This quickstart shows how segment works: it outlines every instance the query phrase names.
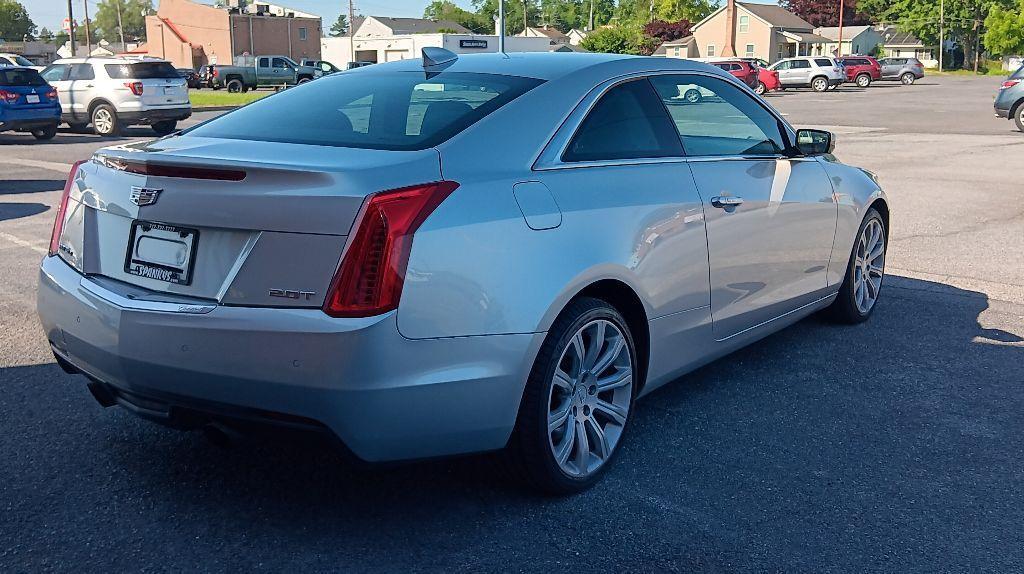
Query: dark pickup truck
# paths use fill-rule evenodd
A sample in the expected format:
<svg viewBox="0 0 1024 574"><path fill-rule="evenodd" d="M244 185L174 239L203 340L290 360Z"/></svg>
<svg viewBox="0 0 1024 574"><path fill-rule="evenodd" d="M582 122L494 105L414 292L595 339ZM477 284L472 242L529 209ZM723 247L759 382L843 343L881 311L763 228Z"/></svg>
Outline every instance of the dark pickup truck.
<svg viewBox="0 0 1024 574"><path fill-rule="evenodd" d="M246 65L245 58L240 57L238 63L244 65L210 65L206 77L207 84L214 89L226 88L230 92L242 92L259 87L278 86L290 86L305 83L323 75L322 71L310 66L303 66L284 56L258 56L250 59L252 64Z"/></svg>

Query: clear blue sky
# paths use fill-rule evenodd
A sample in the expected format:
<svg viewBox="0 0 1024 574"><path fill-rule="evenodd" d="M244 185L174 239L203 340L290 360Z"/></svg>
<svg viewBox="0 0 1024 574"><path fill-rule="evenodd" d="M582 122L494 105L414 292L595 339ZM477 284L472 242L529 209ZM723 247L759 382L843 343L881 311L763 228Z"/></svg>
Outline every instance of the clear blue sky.
<svg viewBox="0 0 1024 574"><path fill-rule="evenodd" d="M356 14L388 16L421 17L424 9L430 2L426 0L354 0ZM55 32L59 30L63 19L66 15L66 0L19 0L27 9L34 23L41 28L45 26ZM302 11L320 15L323 19L324 27L328 29L343 9L347 11L348 0L269 0L270 2L285 5ZM84 12L84 0L73 0L76 19L81 20ZM471 0L453 0L457 4L469 9ZM94 14L97 0L88 0L90 15ZM214 0L198 0L204 3L212 4ZM158 5L159 0L153 0L154 6Z"/></svg>

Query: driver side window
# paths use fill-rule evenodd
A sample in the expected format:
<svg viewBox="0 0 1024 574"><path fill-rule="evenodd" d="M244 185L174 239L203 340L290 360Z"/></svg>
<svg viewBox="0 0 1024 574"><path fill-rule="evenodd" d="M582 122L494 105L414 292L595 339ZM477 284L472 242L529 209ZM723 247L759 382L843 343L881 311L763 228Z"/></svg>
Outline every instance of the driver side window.
<svg viewBox="0 0 1024 574"><path fill-rule="evenodd" d="M778 120L754 99L724 80L702 75L659 75L650 79L673 119L681 138L686 156L756 156L781 154L785 147ZM685 94L694 90L700 91L702 97L698 99L686 98Z"/></svg>

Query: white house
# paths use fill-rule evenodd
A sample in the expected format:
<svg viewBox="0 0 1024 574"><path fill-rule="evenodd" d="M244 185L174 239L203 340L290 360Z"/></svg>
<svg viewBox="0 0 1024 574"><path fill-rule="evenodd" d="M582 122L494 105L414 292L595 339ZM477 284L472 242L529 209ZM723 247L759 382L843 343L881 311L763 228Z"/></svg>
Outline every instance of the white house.
<svg viewBox="0 0 1024 574"><path fill-rule="evenodd" d="M322 38L321 43L321 58L343 68L351 61L380 63L421 57L422 47L442 47L458 54L497 52L497 36L476 34L455 22L408 18L390 18L369 16L357 27L352 38L346 37ZM556 50L559 46L553 46L549 37L505 37L505 49L509 52L544 52ZM354 44L355 58L350 57L350 42Z"/></svg>
<svg viewBox="0 0 1024 574"><path fill-rule="evenodd" d="M884 39L880 30L873 26L844 26L842 30L842 47L839 46L839 27L818 27L813 32L830 40L823 47L824 54L847 55L856 54L871 55L878 46L883 43Z"/></svg>
<svg viewBox="0 0 1024 574"><path fill-rule="evenodd" d="M589 32L575 28L566 33L569 39L569 43L574 46L578 46L587 36Z"/></svg>

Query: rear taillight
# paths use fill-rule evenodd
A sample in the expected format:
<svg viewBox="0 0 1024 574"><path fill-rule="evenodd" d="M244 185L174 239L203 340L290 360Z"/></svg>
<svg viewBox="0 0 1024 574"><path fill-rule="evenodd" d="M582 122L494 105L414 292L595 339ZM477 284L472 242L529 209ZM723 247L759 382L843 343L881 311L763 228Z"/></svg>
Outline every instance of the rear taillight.
<svg viewBox="0 0 1024 574"><path fill-rule="evenodd" d="M53 256L58 254L60 238L62 234L65 217L71 189L79 168L86 161L80 160L73 164L67 179L56 215L49 246L48 255Z"/></svg>
<svg viewBox="0 0 1024 574"><path fill-rule="evenodd" d="M45 93L45 95L48 99L52 100L56 100L58 97L58 93L56 89L51 89Z"/></svg>
<svg viewBox="0 0 1024 574"><path fill-rule="evenodd" d="M443 181L373 194L366 200L353 228L352 237L333 279L323 308L324 312L333 317L366 317L380 314L396 309L400 299L414 234L427 217L459 186L456 182Z"/></svg>
<svg viewBox="0 0 1024 574"><path fill-rule="evenodd" d="M1000 87L1000 89L1008 89L1013 87L1020 83L1020 80L1012 79L1014 80L1008 80L1003 83Z"/></svg>
<svg viewBox="0 0 1024 574"><path fill-rule="evenodd" d="M129 82L124 83L124 86L130 89L133 94L140 97L143 93L144 89L143 83L139 81Z"/></svg>
<svg viewBox="0 0 1024 574"><path fill-rule="evenodd" d="M21 97L18 93L0 90L0 98L4 101L9 104L14 104Z"/></svg>
<svg viewBox="0 0 1024 574"><path fill-rule="evenodd" d="M218 75L218 70L215 68L213 68L211 72L211 74L213 77L217 77Z"/></svg>

